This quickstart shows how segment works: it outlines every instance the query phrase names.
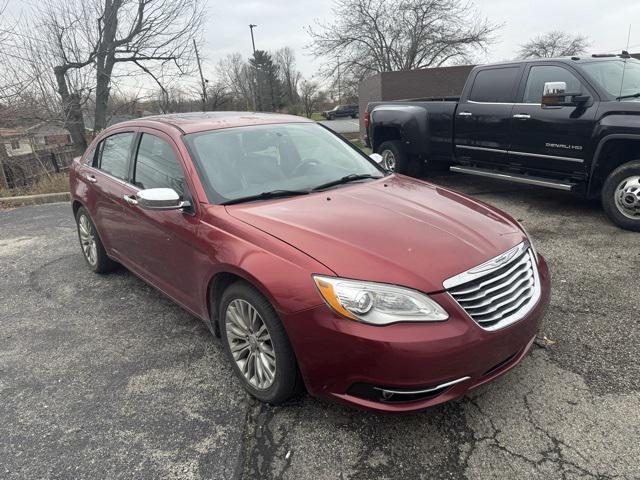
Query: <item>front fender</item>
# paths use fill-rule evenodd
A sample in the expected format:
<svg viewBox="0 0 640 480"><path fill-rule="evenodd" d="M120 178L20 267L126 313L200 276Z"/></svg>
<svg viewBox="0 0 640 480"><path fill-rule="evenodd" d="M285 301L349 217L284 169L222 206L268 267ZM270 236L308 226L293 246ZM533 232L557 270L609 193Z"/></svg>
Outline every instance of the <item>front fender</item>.
<svg viewBox="0 0 640 480"><path fill-rule="evenodd" d="M266 297L277 311L285 313L294 313L317 306L323 303L311 276L315 273L329 275L336 275L331 270L311 257L288 244L256 228L225 214L216 217L214 221L202 222L199 233L205 244L210 246L208 272L200 294L202 306L208 305L209 285L215 275L221 273L230 273L243 279L252 285Z"/></svg>

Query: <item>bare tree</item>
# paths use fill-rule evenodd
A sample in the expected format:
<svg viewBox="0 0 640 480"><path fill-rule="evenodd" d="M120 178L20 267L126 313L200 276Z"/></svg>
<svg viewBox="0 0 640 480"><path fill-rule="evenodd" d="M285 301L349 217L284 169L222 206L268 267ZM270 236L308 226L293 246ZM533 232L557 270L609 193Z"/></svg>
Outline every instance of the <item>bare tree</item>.
<svg viewBox="0 0 640 480"><path fill-rule="evenodd" d="M586 36L578 35L573 35L560 31L552 31L536 37L522 46L518 56L521 58L547 58L578 55L583 54L589 47L590 43Z"/></svg>
<svg viewBox="0 0 640 480"><path fill-rule="evenodd" d="M253 75L251 69L240 53L234 53L229 55L219 62L218 70L219 69L221 82L227 87L237 103L239 108L249 110L254 102L254 88Z"/></svg>
<svg viewBox="0 0 640 480"><path fill-rule="evenodd" d="M298 102L298 85L301 79L301 73L297 71L294 51L289 47L285 47L276 51L274 55L275 61L278 66L287 106L291 109L295 109L295 106Z"/></svg>
<svg viewBox="0 0 640 480"><path fill-rule="evenodd" d="M131 69L138 69L150 76L161 86L163 78L167 75L185 74L192 64L192 40L198 37L203 17L202 0L69 0L63 4L49 0L40 9L41 15L39 21L44 27L46 39L51 46L50 55L57 60L53 69L68 125L75 143L83 144L83 122L78 94L69 86L69 71L90 68L94 68L95 80L93 91L95 102L95 130L106 128L108 105L115 65Z"/></svg>
<svg viewBox="0 0 640 480"><path fill-rule="evenodd" d="M312 54L326 59L324 70L325 75L334 76L339 64L343 75L360 79L368 75L381 72L416 69L441 66L460 58L465 58L477 50L486 49L498 27L479 15L470 1L462 0L334 0L333 12L334 16L330 23L319 23L306 29L312 40L309 48Z"/></svg>
<svg viewBox="0 0 640 480"><path fill-rule="evenodd" d="M324 94L320 89L317 82L309 80L302 80L300 83L299 95L302 108L305 115L310 118L313 112L317 110L321 101L323 100Z"/></svg>

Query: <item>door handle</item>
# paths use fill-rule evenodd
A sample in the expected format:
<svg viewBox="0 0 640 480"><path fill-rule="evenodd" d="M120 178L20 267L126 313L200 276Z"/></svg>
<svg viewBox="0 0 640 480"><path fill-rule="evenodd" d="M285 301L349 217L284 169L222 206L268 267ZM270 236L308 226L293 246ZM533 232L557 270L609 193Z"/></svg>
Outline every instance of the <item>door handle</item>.
<svg viewBox="0 0 640 480"><path fill-rule="evenodd" d="M123 198L128 204L132 205L136 205L138 204L138 200L136 199L134 195L124 195Z"/></svg>
<svg viewBox="0 0 640 480"><path fill-rule="evenodd" d="M91 183L96 183L97 181L97 180L93 174L88 174L84 176L85 180L86 180Z"/></svg>
<svg viewBox="0 0 640 480"><path fill-rule="evenodd" d="M458 116L472 116L472 112L464 111L458 113Z"/></svg>
<svg viewBox="0 0 640 480"><path fill-rule="evenodd" d="M514 118L522 120L527 120L531 118L529 114L514 114L513 117Z"/></svg>

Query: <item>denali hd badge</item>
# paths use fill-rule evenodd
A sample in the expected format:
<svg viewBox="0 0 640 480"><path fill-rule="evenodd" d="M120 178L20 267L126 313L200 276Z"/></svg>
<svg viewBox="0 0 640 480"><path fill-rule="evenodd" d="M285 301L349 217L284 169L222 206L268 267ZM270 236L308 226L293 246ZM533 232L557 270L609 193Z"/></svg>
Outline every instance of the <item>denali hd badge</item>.
<svg viewBox="0 0 640 480"><path fill-rule="evenodd" d="M569 145L565 144L549 143L545 143L545 147L547 148L551 148L562 149L571 150L582 151L583 147L580 145Z"/></svg>

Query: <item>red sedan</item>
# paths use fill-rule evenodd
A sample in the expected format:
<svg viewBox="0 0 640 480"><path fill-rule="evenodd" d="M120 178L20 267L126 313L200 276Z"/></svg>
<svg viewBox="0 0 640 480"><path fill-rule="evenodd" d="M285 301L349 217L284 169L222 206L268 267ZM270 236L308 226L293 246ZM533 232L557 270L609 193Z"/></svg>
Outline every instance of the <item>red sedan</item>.
<svg viewBox="0 0 640 480"><path fill-rule="evenodd" d="M221 340L236 374L248 393L267 403L282 403L304 385L310 393L381 411L418 410L455 398L499 376L518 364L530 349L549 300L549 276L547 266L517 222L499 210L445 188L385 171L371 158L323 126L299 117L269 114L220 112L158 116L122 123L103 131L73 166L70 176L74 212L83 254L91 269L102 274L120 263L205 322Z"/></svg>

